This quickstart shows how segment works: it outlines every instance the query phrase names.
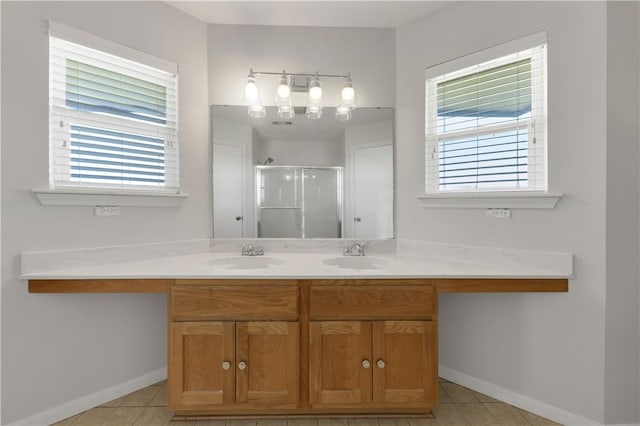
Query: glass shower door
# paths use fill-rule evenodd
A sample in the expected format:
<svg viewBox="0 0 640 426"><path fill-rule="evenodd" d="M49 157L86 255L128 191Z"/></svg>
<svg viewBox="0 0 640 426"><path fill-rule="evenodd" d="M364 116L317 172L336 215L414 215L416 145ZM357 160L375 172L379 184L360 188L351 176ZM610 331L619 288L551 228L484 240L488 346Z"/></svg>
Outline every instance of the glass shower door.
<svg viewBox="0 0 640 426"><path fill-rule="evenodd" d="M341 203L342 199L341 192L341 175L339 168L305 168L303 172L303 229L305 238L341 238Z"/></svg>
<svg viewBox="0 0 640 426"><path fill-rule="evenodd" d="M258 237L271 238L335 238L342 236L342 167L305 167L283 166L256 166L257 188L257 203Z"/></svg>
<svg viewBox="0 0 640 426"><path fill-rule="evenodd" d="M269 238L302 238L302 170L294 167L280 167L269 166L257 168L258 187L258 236Z"/></svg>

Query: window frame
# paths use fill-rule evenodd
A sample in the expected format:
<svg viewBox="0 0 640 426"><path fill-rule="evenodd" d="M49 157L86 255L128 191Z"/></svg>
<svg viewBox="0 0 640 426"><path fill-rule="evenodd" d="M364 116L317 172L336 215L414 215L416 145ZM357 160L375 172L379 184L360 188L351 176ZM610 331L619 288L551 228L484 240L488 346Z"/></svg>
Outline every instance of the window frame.
<svg viewBox="0 0 640 426"><path fill-rule="evenodd" d="M469 74L468 67L483 65L483 70L501 66L518 60L513 55L523 51L547 44L546 31L541 32L467 55L425 69L425 194L417 197L423 207L444 208L448 207L473 208L515 207L520 208L553 208L562 194L549 192L548 179L547 122L547 93L546 80L548 72L546 65L546 49L542 50L545 71L543 76L533 75L533 79L543 79L536 82L543 85L543 99L532 99L532 103L542 104L542 110L535 110L532 104L532 117L513 121L509 124L490 124L468 130L453 131L446 134L444 138L451 140L464 134L493 133L497 130L506 130L527 127L529 131L527 148L529 157L534 140L542 139L543 145L544 176L542 185L536 188L487 188L440 190L440 175L439 142L443 136L437 134L437 102L429 102L437 93L438 77L447 76L439 81L448 81ZM536 121L542 121L543 126L535 126Z"/></svg>
<svg viewBox="0 0 640 426"><path fill-rule="evenodd" d="M173 110L171 123L167 123L166 130L159 130L160 126L138 120L128 129L126 120L101 114L99 121L117 123L117 127L101 127L141 135L161 136L165 142L165 153L170 154L162 163L165 182L160 185L140 185L121 183L110 184L92 183L80 183L54 179L53 147L54 139L50 126L49 145L49 189L34 189L33 192L43 205L95 205L150 206L173 206L180 205L187 195L180 191L180 181L178 129L178 110L179 106L177 65L168 61L66 26L50 22L48 40L55 38L97 51L106 58L116 57L123 60L123 64L134 62L159 72L172 74L174 99L168 104ZM73 125L82 125L96 117L96 113L76 110L56 102L53 95L54 85L52 81L54 70L49 68L50 88L49 122L52 127L60 122L59 112L66 110L72 111L74 116ZM139 78L135 73L123 73L121 69L113 69L112 71ZM111 70L109 65L91 63L89 64ZM70 137L71 129L69 123L63 123L66 127ZM65 147L57 149L70 149L71 142L67 142ZM66 83L59 83L58 89L64 86L66 91ZM150 132L135 133L141 129L146 129ZM100 123L90 125L100 129ZM167 167L173 168L168 174ZM69 159L69 170L72 165ZM69 55L69 59L77 59ZM172 137L164 137L170 133Z"/></svg>

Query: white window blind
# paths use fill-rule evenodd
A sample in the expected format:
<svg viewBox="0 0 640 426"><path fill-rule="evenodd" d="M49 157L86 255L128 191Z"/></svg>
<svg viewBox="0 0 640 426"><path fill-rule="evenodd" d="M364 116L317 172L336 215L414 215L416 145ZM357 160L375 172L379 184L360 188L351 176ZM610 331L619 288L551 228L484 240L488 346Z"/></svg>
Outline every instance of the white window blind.
<svg viewBox="0 0 640 426"><path fill-rule="evenodd" d="M539 45L533 48L427 79L426 84L426 193L459 191L465 192L534 190L547 191L546 160L546 45Z"/></svg>
<svg viewBox="0 0 640 426"><path fill-rule="evenodd" d="M177 85L177 72L170 72L78 44L52 35L50 39L50 185L54 188L96 188L169 192L177 193L179 188Z"/></svg>

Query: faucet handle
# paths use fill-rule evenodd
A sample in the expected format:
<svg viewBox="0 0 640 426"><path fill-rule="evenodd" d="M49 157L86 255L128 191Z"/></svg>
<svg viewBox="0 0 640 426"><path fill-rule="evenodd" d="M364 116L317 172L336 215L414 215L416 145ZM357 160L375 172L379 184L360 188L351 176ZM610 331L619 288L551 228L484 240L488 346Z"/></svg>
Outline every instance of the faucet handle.
<svg viewBox="0 0 640 426"><path fill-rule="evenodd" d="M362 242L357 242L356 245L358 251L358 255L363 256L365 255L365 251L368 246L368 242L366 241L360 241Z"/></svg>
<svg viewBox="0 0 640 426"><path fill-rule="evenodd" d="M264 249L263 247L258 245L254 245L253 243L249 243L242 246L241 253L241 255L246 256L251 256L264 255Z"/></svg>
<svg viewBox="0 0 640 426"><path fill-rule="evenodd" d="M343 255L348 256L365 256L365 250L368 246L368 242L364 241L356 241L349 243L343 243Z"/></svg>

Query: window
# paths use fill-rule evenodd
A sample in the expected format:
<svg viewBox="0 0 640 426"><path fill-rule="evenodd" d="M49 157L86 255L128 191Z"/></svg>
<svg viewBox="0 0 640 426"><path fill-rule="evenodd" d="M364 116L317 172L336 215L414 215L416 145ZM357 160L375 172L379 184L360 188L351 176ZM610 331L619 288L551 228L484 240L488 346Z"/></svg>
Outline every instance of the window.
<svg viewBox="0 0 640 426"><path fill-rule="evenodd" d="M177 84L177 66L170 64L159 68L77 43L59 36L52 30L50 38L50 186L54 189L64 188L148 191L174 193L179 191ZM131 50L115 44L119 53ZM138 58L147 56L132 50L134 56ZM103 41L102 46L110 43Z"/></svg>
<svg viewBox="0 0 640 426"><path fill-rule="evenodd" d="M468 66L468 61L493 54L491 49L461 60L457 60L427 70L425 111L426 115L426 194L496 191L547 191L546 156L546 44L537 44L531 48ZM466 60L467 66L459 67Z"/></svg>

